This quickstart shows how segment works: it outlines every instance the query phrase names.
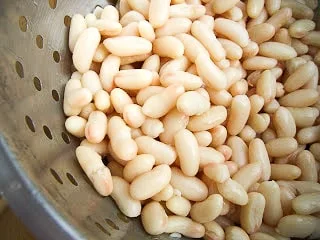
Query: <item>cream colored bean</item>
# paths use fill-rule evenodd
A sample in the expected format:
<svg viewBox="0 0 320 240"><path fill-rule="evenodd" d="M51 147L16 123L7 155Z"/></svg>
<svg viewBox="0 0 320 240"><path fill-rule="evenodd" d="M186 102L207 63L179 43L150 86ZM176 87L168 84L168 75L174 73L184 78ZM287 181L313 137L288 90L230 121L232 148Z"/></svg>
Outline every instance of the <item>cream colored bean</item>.
<svg viewBox="0 0 320 240"><path fill-rule="evenodd" d="M163 91L165 88L158 86L150 86L143 89L142 89L137 93L136 98L138 104L142 106L145 102L146 100L152 96L157 94Z"/></svg>
<svg viewBox="0 0 320 240"><path fill-rule="evenodd" d="M218 38L218 40L222 46L225 50L226 54L226 57L231 60L237 60L241 59L243 52L242 48L238 45L232 41L228 40L229 39Z"/></svg>
<svg viewBox="0 0 320 240"><path fill-rule="evenodd" d="M122 57L138 55L150 53L152 49L152 45L151 42L143 38L134 36L122 36L120 37L108 38L103 42L108 51L115 55Z"/></svg>
<svg viewBox="0 0 320 240"><path fill-rule="evenodd" d="M236 163L240 167L242 167L248 163L248 148L244 141L240 138L236 136L232 136L228 138L227 143L227 144L232 150L233 156L232 154L231 160Z"/></svg>
<svg viewBox="0 0 320 240"><path fill-rule="evenodd" d="M260 232L256 232L250 235L250 240L275 240L277 239L272 236L268 234Z"/></svg>
<svg viewBox="0 0 320 240"><path fill-rule="evenodd" d="M223 60L226 56L226 53L220 42L217 40L215 35L214 34L206 25L199 21L194 21L191 27L191 31L192 35L198 39L208 51L211 57L214 61L219 61Z"/></svg>
<svg viewBox="0 0 320 240"><path fill-rule="evenodd" d="M276 42L288 45L290 46L292 41L292 39L290 35L289 36L289 32L288 29L284 28L280 28L276 33L273 38L273 41Z"/></svg>
<svg viewBox="0 0 320 240"><path fill-rule="evenodd" d="M149 14L149 10L150 2L146 0L141 1L135 0L127 0L128 3L131 8L140 13L145 17L148 18Z"/></svg>
<svg viewBox="0 0 320 240"><path fill-rule="evenodd" d="M128 104L124 106L123 111L123 118L126 123L131 127L133 128L137 128L141 127L144 122L146 118L144 114L142 113L142 109L139 105L135 104Z"/></svg>
<svg viewBox="0 0 320 240"><path fill-rule="evenodd" d="M95 111L90 114L88 121L85 127L85 135L88 141L92 143L100 143L105 137L107 133L107 117L103 112L97 111Z"/></svg>
<svg viewBox="0 0 320 240"><path fill-rule="evenodd" d="M111 142L109 142L108 145L108 153L109 153L111 158L115 161L122 166L124 166L129 162L124 160L123 160L118 157L115 153L112 147ZM116 171L117 169L116 174L117 176L121 176L117 174L120 173L120 170L119 172L117 168ZM122 176L123 178L123 175Z"/></svg>
<svg viewBox="0 0 320 240"><path fill-rule="evenodd" d="M117 113L123 113L125 105L133 104L133 102L129 95L123 90L119 88L116 88L111 91L110 96L112 105Z"/></svg>
<svg viewBox="0 0 320 240"><path fill-rule="evenodd" d="M94 62L102 63L104 60L109 54L109 53L105 47L102 43L100 43L94 54L93 59Z"/></svg>
<svg viewBox="0 0 320 240"><path fill-rule="evenodd" d="M207 165L213 163L218 163L216 164L223 163L225 159L223 154L211 147L199 147L200 157L200 168L204 168Z"/></svg>
<svg viewBox="0 0 320 240"><path fill-rule="evenodd" d="M137 177L147 172L151 171L152 168L155 163L155 159L152 155L148 154L142 154L135 157L135 158L127 163L123 170L123 175L124 179L130 183Z"/></svg>
<svg viewBox="0 0 320 240"><path fill-rule="evenodd" d="M317 47L318 49L320 45L319 42L320 36L319 31L310 31L306 36L301 39L301 41L305 44Z"/></svg>
<svg viewBox="0 0 320 240"><path fill-rule="evenodd" d="M165 164L171 165L175 160L176 158L176 153L173 147L170 146L159 141L153 139L153 138L147 136L143 136L135 139L136 142L138 146L139 152L139 153L150 154L154 156L156 161L156 165Z"/></svg>
<svg viewBox="0 0 320 240"><path fill-rule="evenodd" d="M214 221L210 221L212 222L205 223L204 225L206 232L204 238L204 239L209 240L209 239L220 240L224 240L225 238L225 234L223 228L216 222Z"/></svg>
<svg viewBox="0 0 320 240"><path fill-rule="evenodd" d="M279 185L283 185L288 187L301 194L307 193L320 192L320 184L315 182L307 181L277 181Z"/></svg>
<svg viewBox="0 0 320 240"><path fill-rule="evenodd" d="M175 134L180 130L186 128L187 125L190 118L176 109L172 109L162 120L164 128L164 132L160 134L160 140L164 143L169 144L173 144L173 139Z"/></svg>
<svg viewBox="0 0 320 240"><path fill-rule="evenodd" d="M301 175L299 179L299 180L304 181L317 182L318 180L318 174L315 159L313 155L310 151L304 150L297 155L296 160L296 164L301 170Z"/></svg>
<svg viewBox="0 0 320 240"><path fill-rule="evenodd" d="M248 33L245 28L238 23L231 20L220 18L215 20L215 30L216 32L225 36L236 43L241 47L245 47L247 46L249 42L249 38Z"/></svg>
<svg viewBox="0 0 320 240"><path fill-rule="evenodd" d="M77 41L79 37L82 33L87 27L86 21L85 20L83 16L79 14L75 14L72 18L71 21L69 35L69 48L72 53L74 52L74 49Z"/></svg>
<svg viewBox="0 0 320 240"><path fill-rule="evenodd" d="M182 42L178 39L176 37L170 36L165 36L158 38L154 41L153 46L153 52L161 57L178 58L182 56L184 52L184 46Z"/></svg>
<svg viewBox="0 0 320 240"><path fill-rule="evenodd" d="M253 57L257 55L259 51L259 47L257 43L253 41L249 41L249 42L247 46L243 48L243 58L245 59ZM262 59L260 58L259 58L260 60Z"/></svg>
<svg viewBox="0 0 320 240"><path fill-rule="evenodd" d="M141 211L141 205L140 201L134 199L130 196L129 189L129 183L128 183L123 179L119 177L113 175L112 179L114 186L114 188L111 194L111 196L115 201L121 212L125 215L129 217L136 217L140 215Z"/></svg>
<svg viewBox="0 0 320 240"><path fill-rule="evenodd" d="M249 117L251 107L249 99L246 95L237 95L239 96L235 96L232 100L227 126L228 133L232 135L236 135L239 134L245 125Z"/></svg>
<svg viewBox="0 0 320 240"><path fill-rule="evenodd" d="M190 35L185 33L182 33L175 36L183 43L185 51L184 54L190 61L194 63L199 54L204 54L208 56L209 56L209 54L207 50L205 48L197 39Z"/></svg>
<svg viewBox="0 0 320 240"><path fill-rule="evenodd" d="M151 71L159 72L160 68L160 57L157 55L155 54L151 56L146 59L143 64L141 68L144 69Z"/></svg>
<svg viewBox="0 0 320 240"><path fill-rule="evenodd" d="M243 63L243 65L244 69L249 70L263 70L270 69L274 68L277 64L277 60L276 59L260 56L256 56L246 59Z"/></svg>
<svg viewBox="0 0 320 240"><path fill-rule="evenodd" d="M250 114L254 114L259 113L262 108L263 108L264 104L264 98L256 94L249 97L249 98L251 106Z"/></svg>
<svg viewBox="0 0 320 240"><path fill-rule="evenodd" d="M285 92L283 84L279 82L277 82L276 85L276 98L278 98L284 96Z"/></svg>
<svg viewBox="0 0 320 240"><path fill-rule="evenodd" d="M130 6L129 5L127 0L120 0L119 3L119 11L121 16L125 15L125 14L131 10L132 10Z"/></svg>
<svg viewBox="0 0 320 240"><path fill-rule="evenodd" d="M260 232L268 234L275 238L277 240L290 240L290 238L286 237L283 236L276 232L274 228L267 225L263 223L262 224L259 230Z"/></svg>
<svg viewBox="0 0 320 240"><path fill-rule="evenodd" d="M162 201L167 201L173 197L174 196L174 192L173 188L169 183L167 186L158 193L152 197L152 199L159 202Z"/></svg>
<svg viewBox="0 0 320 240"><path fill-rule="evenodd" d="M152 42L153 41L155 40L155 33L153 28L151 24L147 21L143 20L144 21L140 21L138 27L141 38L142 37Z"/></svg>
<svg viewBox="0 0 320 240"><path fill-rule="evenodd" d="M278 137L294 137L296 134L296 126L295 121L291 113L287 108L283 107L279 107L275 113L274 113L272 122L275 129Z"/></svg>
<svg viewBox="0 0 320 240"><path fill-rule="evenodd" d="M248 29L248 32L251 40L259 44L265 42L269 40L273 37L275 33L275 29L274 26L268 23L262 23L257 25L256 25Z"/></svg>
<svg viewBox="0 0 320 240"><path fill-rule="evenodd" d="M191 205L190 201L185 198L181 196L173 196L173 197L169 199L166 203L166 207L173 213L176 215L186 217L189 213L191 209Z"/></svg>
<svg viewBox="0 0 320 240"><path fill-rule="evenodd" d="M207 89L207 90L209 94L211 102L216 105L221 105L225 107L229 107L231 105L232 99L232 95L226 90L225 89L221 90L216 90L208 88Z"/></svg>
<svg viewBox="0 0 320 240"><path fill-rule="evenodd" d="M214 28L214 19L213 17L208 15L203 15L205 16L201 16L198 20L204 24L211 30L215 29Z"/></svg>
<svg viewBox="0 0 320 240"><path fill-rule="evenodd" d="M248 120L248 125L253 128L256 132L257 133L261 133L265 131L268 127L270 123L270 117L268 114L264 113L260 114L256 114L250 115L249 119Z"/></svg>
<svg viewBox="0 0 320 240"><path fill-rule="evenodd" d="M263 8L263 9L258 17L254 18L255 19L250 19L247 24L247 29L248 29L256 25L264 23L268 18L268 14L265 8ZM244 7L246 8L246 4ZM246 14L246 9L245 12Z"/></svg>
<svg viewBox="0 0 320 240"><path fill-rule="evenodd" d="M192 22L190 19L186 18L176 17L178 18L170 18L162 27L158 28L157 28L155 32L157 37L169 36L173 36L177 34L183 33L187 33L189 32L191 28Z"/></svg>
<svg viewBox="0 0 320 240"><path fill-rule="evenodd" d="M200 115L206 112L210 109L210 102L197 92L195 91L190 91L183 94L178 98L177 103L177 109L181 112L188 116L199 115Z"/></svg>
<svg viewBox="0 0 320 240"><path fill-rule="evenodd" d="M191 201L202 201L207 198L208 194L208 189L206 185L199 179L196 177L191 177L184 175L180 169L174 167L171 169L172 173L170 184L174 187L173 188L177 189L181 192L182 196Z"/></svg>
<svg viewBox="0 0 320 240"><path fill-rule="evenodd" d="M297 139L299 144L308 144L313 143L319 141L320 137L320 125L316 126L304 128L298 131L297 135Z"/></svg>
<svg viewBox="0 0 320 240"><path fill-rule="evenodd" d="M308 45L305 44L300 41L301 40L296 39L292 39L291 47L292 46L294 48L298 55L299 56L307 53L309 49Z"/></svg>
<svg viewBox="0 0 320 240"><path fill-rule="evenodd" d="M222 183L229 179L230 177L229 171L227 166L224 164L212 163L207 165L206 165L203 170L206 175L207 176L212 180L218 183Z"/></svg>
<svg viewBox="0 0 320 240"><path fill-rule="evenodd" d="M290 107L307 107L313 105L317 100L319 96L319 94L316 90L312 89L301 89L287 94L279 99L279 103L283 106Z"/></svg>
<svg viewBox="0 0 320 240"><path fill-rule="evenodd" d="M192 116L189 121L187 128L191 131L195 132L196 131L202 131L210 129L219 125L225 121L227 117L227 112L225 107L221 106L213 106L206 112L198 116Z"/></svg>
<svg viewBox="0 0 320 240"><path fill-rule="evenodd" d="M252 192L248 194L248 204L246 205L241 207L240 215L240 219L241 227L249 234L251 234L257 231L260 227L261 226L264 212L266 203L264 196L260 193L256 192Z"/></svg>
<svg viewBox="0 0 320 240"><path fill-rule="evenodd" d="M225 161L227 161L231 159L232 154L232 150L229 146L225 145L221 145L217 147L216 150L221 153L222 153L225 159Z"/></svg>
<svg viewBox="0 0 320 240"><path fill-rule="evenodd" d="M134 36L138 37L140 36L139 31L138 24L139 26L138 22L130 22L132 23L128 23L126 26L125 25L122 29L119 35L118 34L119 38L121 36Z"/></svg>
<svg viewBox="0 0 320 240"><path fill-rule="evenodd" d="M196 67L197 67L197 71L202 78L204 82L207 86L212 88L216 90L221 90L225 88L227 83L227 80L225 75L210 59L208 55L204 54L199 54L195 61Z"/></svg>
<svg viewBox="0 0 320 240"><path fill-rule="evenodd" d="M175 72L179 72L178 74L182 74L180 72L184 72L190 66L190 62L187 57L183 56L182 57L178 57L180 58L170 60L164 64L163 65L161 68L159 73L161 76L162 78L162 75L168 74L170 73L174 75Z"/></svg>
<svg viewBox="0 0 320 240"><path fill-rule="evenodd" d="M311 61L310 61L306 63L297 68L293 73L289 76L284 84L284 87L287 92L291 92L297 90L311 80L311 78L315 75L316 65Z"/></svg>
<svg viewBox="0 0 320 240"><path fill-rule="evenodd" d="M273 129L267 128L269 129L265 129L267 130L263 132L261 138L262 136L262 140L265 142L263 143L266 143L271 140L275 139L277 136L276 137L276 133Z"/></svg>
<svg viewBox="0 0 320 240"><path fill-rule="evenodd" d="M85 139L81 141L80 146L83 146L88 147L92 149L99 154L99 155L104 156L108 154L108 142L105 140L99 143L91 143L86 139Z"/></svg>
<svg viewBox="0 0 320 240"><path fill-rule="evenodd" d="M64 108L66 115L77 115L81 112L81 108L87 105L91 102L92 98L92 94L89 89L81 87L81 83L80 81L75 79L71 79L67 84L65 90Z"/></svg>
<svg viewBox="0 0 320 240"><path fill-rule="evenodd" d="M85 127L87 123L87 120L81 117L77 116L72 116L66 119L65 124L66 130L74 136L81 138L85 136Z"/></svg>
<svg viewBox="0 0 320 240"><path fill-rule="evenodd" d="M241 79L241 80L234 83L228 90L232 95L233 96L242 95L246 95L248 91L248 83L245 79Z"/></svg>
<svg viewBox="0 0 320 240"><path fill-rule="evenodd" d="M102 19L110 20L112 21L119 22L119 13L117 9L116 7L115 9L115 7L111 5L107 5L103 10L101 13L100 19L101 18Z"/></svg>
<svg viewBox="0 0 320 240"><path fill-rule="evenodd" d="M133 198L139 200L145 200L152 197L153 196L161 191L170 182L171 174L171 170L169 166L165 164L163 164L154 168L150 171L143 174L139 176L134 179L130 186L130 193Z"/></svg>
<svg viewBox="0 0 320 240"><path fill-rule="evenodd" d="M188 18L192 20L194 20L204 15L205 15L206 10L205 7L200 4L177 4L175 5L171 5L170 8L169 12L170 18L175 17L183 17Z"/></svg>
<svg viewBox="0 0 320 240"><path fill-rule="evenodd" d="M287 22L292 16L292 9L290 8L281 8L272 15L266 22L273 25L275 28L276 32L283 26L287 23Z"/></svg>
<svg viewBox="0 0 320 240"><path fill-rule="evenodd" d="M292 9L292 16L297 19L312 19L314 15L313 11L307 6L303 3L301 3L291 0L284 0L282 1L281 2L281 8L285 8L287 7Z"/></svg>
<svg viewBox="0 0 320 240"><path fill-rule="evenodd" d="M231 20L236 22L240 22L243 18L243 13L242 11L239 7L235 6L234 7L227 11L221 15L223 17Z"/></svg>
<svg viewBox="0 0 320 240"><path fill-rule="evenodd" d="M103 196L107 196L111 194L113 190L113 183L110 171L107 167L104 166L101 156L93 150L91 148L83 146L79 146L76 150L76 155L78 160L81 167L88 177L93 184L98 193L102 195Z"/></svg>
<svg viewBox="0 0 320 240"><path fill-rule="evenodd" d="M229 10L235 6L239 1L238 0L234 0L226 2L221 0L217 0L212 3L213 5L212 4L213 11L214 13L219 14L223 13Z"/></svg>
<svg viewBox="0 0 320 240"><path fill-rule="evenodd" d="M266 42L259 45L259 54L263 56L273 58L279 60L288 60L293 58L297 56L297 54L295 50L292 47L282 43L276 42Z"/></svg>
<svg viewBox="0 0 320 240"><path fill-rule="evenodd" d="M248 164L240 169L233 175L232 179L240 184L246 191L254 184L259 181L260 178L264 179L262 174L264 173L263 171L264 167L261 163L257 162L253 163Z"/></svg>
<svg viewBox="0 0 320 240"><path fill-rule="evenodd" d="M104 37L113 37L118 35L122 30L122 25L118 22L112 20L104 19L98 19L92 23L93 27L99 30L100 34Z"/></svg>
<svg viewBox="0 0 320 240"><path fill-rule="evenodd" d="M279 10L281 5L281 1L279 0L265 0L265 3L266 9L269 15L271 16Z"/></svg>
<svg viewBox="0 0 320 240"><path fill-rule="evenodd" d="M271 179L274 180L293 180L299 178L301 174L301 169L293 165L287 164L271 164Z"/></svg>
<svg viewBox="0 0 320 240"><path fill-rule="evenodd" d="M240 67L240 61L235 61L239 64L237 64L233 67L229 67L229 68L223 70L224 73L227 79L227 84L226 89L228 89L236 82L240 80L241 80L242 77L244 77L242 71Z"/></svg>
<svg viewBox="0 0 320 240"><path fill-rule="evenodd" d="M315 143L311 145L309 149L309 150L313 155L315 159L319 162L320 160L320 143Z"/></svg>
<svg viewBox="0 0 320 240"><path fill-rule="evenodd" d="M266 148L268 152L269 156L274 157L280 157L285 156L293 152L297 149L298 145L296 140L294 138L290 138L284 137L286 138L279 138L271 140L266 143Z"/></svg>
<svg viewBox="0 0 320 240"><path fill-rule="evenodd" d="M95 106L98 110L103 112L106 113L109 109L111 105L110 96L107 92L101 89L96 92L94 96L94 102Z"/></svg>
<svg viewBox="0 0 320 240"><path fill-rule="evenodd" d="M218 125L210 130L211 135L212 137L212 141L211 146L213 147L217 147L225 143L225 142L227 138L227 131L225 127L221 125Z"/></svg>
<svg viewBox="0 0 320 240"><path fill-rule="evenodd" d="M235 226L230 226L226 228L225 231L226 240L250 240L249 236L248 235L242 228Z"/></svg>
<svg viewBox="0 0 320 240"><path fill-rule="evenodd" d="M203 84L201 78L195 75L182 71L178 71L180 70L174 72L170 71L166 71L166 72L161 74L160 79L161 85L165 87L167 87L170 85L175 84L179 84L183 85L186 91L195 90L199 89Z"/></svg>
<svg viewBox="0 0 320 240"><path fill-rule="evenodd" d="M292 207L297 214L307 215L315 213L320 211L320 203L319 201L320 197L320 193L307 193L299 196L292 200Z"/></svg>
<svg viewBox="0 0 320 240"><path fill-rule="evenodd" d="M317 89L319 76L319 71L317 67L316 66L315 64L314 67L315 65L314 69L315 73L311 79L302 87L305 89ZM313 61L315 62L315 58Z"/></svg>
<svg viewBox="0 0 320 240"><path fill-rule="evenodd" d="M264 6L265 2L264 0L249 0L247 3L247 12L249 17L254 18L258 17L260 14Z"/></svg>
<svg viewBox="0 0 320 240"><path fill-rule="evenodd" d="M73 53L73 62L75 66L75 67L80 73L84 73L88 71L92 62L94 54L100 42L100 35L97 29L95 28L89 28L84 30L83 30L81 34L79 36L77 41L76 42Z"/></svg>
<svg viewBox="0 0 320 240"><path fill-rule="evenodd" d="M93 27L97 19L96 15L92 13L90 13L85 16L85 20L87 25L87 27Z"/></svg>
<svg viewBox="0 0 320 240"><path fill-rule="evenodd" d="M142 69L133 69L129 70L122 70L117 73L114 78L115 85L123 89L128 90L138 90L146 87L150 85L152 81L152 72L148 70Z"/></svg>
<svg viewBox="0 0 320 240"><path fill-rule="evenodd" d="M316 217L308 215L299 215L295 214L297 215L289 215L282 218L280 220L277 226L276 230L282 235L288 237L306 238L308 236L314 232L317 226L317 222L318 220Z"/></svg>
<svg viewBox="0 0 320 240"><path fill-rule="evenodd" d="M101 84L104 90L108 92L110 92L114 87L114 76L119 72L120 64L120 58L116 56L112 55L109 55L103 62L101 66L100 72L100 76Z"/></svg>
<svg viewBox="0 0 320 240"><path fill-rule="evenodd" d="M194 135L197 141L199 146L205 147L209 146L212 141L212 137L210 132L208 131L201 131L199 132L195 132Z"/></svg>
<svg viewBox="0 0 320 240"><path fill-rule="evenodd" d="M165 115L174 107L179 96L183 94L184 90L183 86L174 84L169 86L161 92L147 99L142 108L143 113L148 116L153 118L157 118L161 117Z"/></svg>
<svg viewBox="0 0 320 240"><path fill-rule="evenodd" d="M281 201L281 203L284 215L288 215L292 213L292 201L296 196L295 190L288 188L290 187L282 186L280 184L280 191L281 197L280 195Z"/></svg>
<svg viewBox="0 0 320 240"><path fill-rule="evenodd" d="M159 0L152 0L150 1L149 16L149 20L151 24L154 28L158 28L163 26L167 21L169 17L170 5L170 1L168 0L163 1Z"/></svg>
<svg viewBox="0 0 320 240"><path fill-rule="evenodd" d="M164 209L159 202L158 202L153 201L144 206L144 207L141 213L141 217L142 223L144 228L147 233L153 235L157 235L162 234L166 230L168 223L168 217Z"/></svg>
<svg viewBox="0 0 320 240"><path fill-rule="evenodd" d="M264 222L270 226L275 226L283 215L280 198L280 189L277 183L273 181L268 181L261 183L258 190L264 197L266 201L265 210L263 216L263 218Z"/></svg>
<svg viewBox="0 0 320 240"><path fill-rule="evenodd" d="M242 185L231 179L228 179L228 180L222 183L217 183L217 186L220 193L224 198L233 203L239 205L246 205L248 202L248 196Z"/></svg>
<svg viewBox="0 0 320 240"><path fill-rule="evenodd" d="M183 173L188 176L195 176L197 173L199 169L199 165L200 159L199 149L197 141L193 133L186 129L182 129L175 134L174 139L176 149L180 162L180 167Z"/></svg>
<svg viewBox="0 0 320 240"><path fill-rule="evenodd" d="M235 224L234 222L227 217L225 216L220 216L218 217L217 217L215 221L224 229L225 229L229 226L234 226Z"/></svg>
<svg viewBox="0 0 320 240"><path fill-rule="evenodd" d="M149 136L153 138L157 138L163 131L164 133L164 128L162 123L159 119L147 118L146 118L141 127L141 129L144 134L144 135Z"/></svg>
<svg viewBox="0 0 320 240"><path fill-rule="evenodd" d="M201 224L194 222L190 219L186 217L178 216L169 216L168 219L168 224L166 229L165 232L170 233L180 233L183 235L187 237L194 238L200 238L204 236L205 232L205 228Z"/></svg>
<svg viewBox="0 0 320 240"><path fill-rule="evenodd" d="M89 104L83 107L79 115L81 117L85 119L88 119L90 114L94 111L98 110L97 109L94 103L89 103Z"/></svg>

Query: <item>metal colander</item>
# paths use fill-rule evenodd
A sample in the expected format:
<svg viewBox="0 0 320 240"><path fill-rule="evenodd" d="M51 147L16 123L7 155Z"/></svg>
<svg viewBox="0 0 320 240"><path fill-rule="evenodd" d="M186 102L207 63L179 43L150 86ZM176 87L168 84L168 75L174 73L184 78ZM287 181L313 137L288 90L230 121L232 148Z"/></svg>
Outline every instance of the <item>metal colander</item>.
<svg viewBox="0 0 320 240"><path fill-rule="evenodd" d="M92 11L98 5L103 6L117 2L102 0L87 1L70 0L1 0L0 15L0 52L1 56L0 67L0 124L1 128L0 155L0 191L15 212L31 230L36 237L42 239L166 239L168 235L153 237L146 234L142 228L139 219L130 219L124 216L118 209L111 198L104 198L98 195L81 169L75 157L75 147L79 144L78 140L69 136L64 127L65 117L62 110L63 94L64 87L71 74L71 56L67 45L70 17L76 13L86 14Z"/></svg>

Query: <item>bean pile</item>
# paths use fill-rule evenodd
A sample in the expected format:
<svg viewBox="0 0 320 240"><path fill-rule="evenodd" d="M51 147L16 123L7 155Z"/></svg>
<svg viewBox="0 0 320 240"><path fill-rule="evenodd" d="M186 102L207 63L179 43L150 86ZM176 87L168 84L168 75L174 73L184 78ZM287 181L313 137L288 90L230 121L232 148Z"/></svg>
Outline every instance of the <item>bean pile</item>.
<svg viewBox="0 0 320 240"><path fill-rule="evenodd" d="M172 237L186 237L220 240L282 240L296 238L320 239L320 134L319 101L320 31L315 31L316 23L312 21L318 0L120 0L118 9L109 5L104 8L96 7L94 12L84 16L77 14L72 17L69 38L69 47L73 55L73 63L76 70L66 84L64 96L64 113L68 117L65 123L67 131L83 141L76 150L77 159L99 194L112 197L123 214L129 217L141 216L142 223L146 232L152 235L170 233ZM108 155L110 160L106 167L101 158Z"/></svg>

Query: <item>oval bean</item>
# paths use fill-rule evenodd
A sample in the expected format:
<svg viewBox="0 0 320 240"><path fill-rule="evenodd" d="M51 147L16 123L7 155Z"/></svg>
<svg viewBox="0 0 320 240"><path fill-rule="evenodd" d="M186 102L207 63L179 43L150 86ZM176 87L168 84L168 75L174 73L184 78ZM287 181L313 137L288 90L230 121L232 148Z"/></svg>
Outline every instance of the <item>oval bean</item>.
<svg viewBox="0 0 320 240"><path fill-rule="evenodd" d="M141 218L143 226L146 232L152 235L157 235L162 234L166 230L168 223L168 217L164 209L159 202L157 202L153 201L144 206L141 213Z"/></svg>
<svg viewBox="0 0 320 240"><path fill-rule="evenodd" d="M173 196L173 197L169 199L166 203L166 207L173 213L176 215L186 217L189 213L191 209L191 205L190 201L185 198L181 196Z"/></svg>

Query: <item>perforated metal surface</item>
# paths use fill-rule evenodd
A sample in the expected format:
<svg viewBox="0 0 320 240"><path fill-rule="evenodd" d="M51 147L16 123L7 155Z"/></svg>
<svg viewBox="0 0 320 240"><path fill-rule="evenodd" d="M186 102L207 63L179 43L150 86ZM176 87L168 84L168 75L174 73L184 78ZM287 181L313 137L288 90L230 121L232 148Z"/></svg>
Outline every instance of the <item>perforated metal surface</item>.
<svg viewBox="0 0 320 240"><path fill-rule="evenodd" d="M103 6L109 3L104 0L63 0L1 0L0 15L0 53L1 57L0 66L0 124L1 132L18 164L36 188L31 187L31 193L34 197L43 196L55 210L65 221L75 228L79 235L70 235L76 238L99 239L165 239L169 236L152 237L145 234L138 219L130 220L121 214L110 198L102 198L93 189L76 161L74 151L78 141L67 134L64 127L65 118L62 111L63 92L64 86L70 76L71 58L67 48L68 28L71 16L76 13L86 14L93 10L97 4ZM33 203L27 202L22 206L14 207L25 214L22 208L30 208ZM8 188L14 191L23 185L18 182L16 188L14 184ZM27 223L35 230L37 226Z"/></svg>

